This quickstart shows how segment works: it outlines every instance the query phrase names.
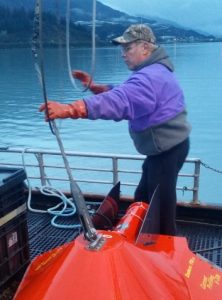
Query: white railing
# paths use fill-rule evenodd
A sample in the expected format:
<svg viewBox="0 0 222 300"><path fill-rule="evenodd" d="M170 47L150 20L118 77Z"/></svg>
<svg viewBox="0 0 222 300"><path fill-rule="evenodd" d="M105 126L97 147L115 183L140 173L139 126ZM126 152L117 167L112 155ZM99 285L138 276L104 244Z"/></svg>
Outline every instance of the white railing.
<svg viewBox="0 0 222 300"><path fill-rule="evenodd" d="M132 197L134 190L138 183L141 172L141 166L144 156L138 155L124 155L114 154L94 153L66 151L70 166L73 171L74 177L80 186L83 192L94 192L98 194L106 193L105 186L112 186L121 180L121 193ZM60 151L52 150L33 149L29 148L0 148L2 155L0 162L0 166L15 167L25 167L28 179L36 186L49 184L60 184L60 188L69 189L69 181L63 163ZM200 169L201 159L188 158L179 176L177 190L190 195L188 200L194 202L198 202Z"/></svg>

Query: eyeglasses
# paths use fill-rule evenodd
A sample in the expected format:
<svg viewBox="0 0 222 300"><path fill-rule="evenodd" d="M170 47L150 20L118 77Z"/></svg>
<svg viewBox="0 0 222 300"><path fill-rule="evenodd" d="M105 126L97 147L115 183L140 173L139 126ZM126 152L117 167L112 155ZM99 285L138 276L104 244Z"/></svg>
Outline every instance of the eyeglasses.
<svg viewBox="0 0 222 300"><path fill-rule="evenodd" d="M130 45L123 47L125 46L122 46L121 51L122 54L125 54L132 50L137 46L143 42L134 42L134 43Z"/></svg>

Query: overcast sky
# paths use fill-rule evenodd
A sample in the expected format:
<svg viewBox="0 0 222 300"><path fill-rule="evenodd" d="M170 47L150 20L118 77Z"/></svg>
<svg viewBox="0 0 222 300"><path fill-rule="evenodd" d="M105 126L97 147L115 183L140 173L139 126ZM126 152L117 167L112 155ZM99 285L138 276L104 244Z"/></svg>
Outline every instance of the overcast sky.
<svg viewBox="0 0 222 300"><path fill-rule="evenodd" d="M185 1L177 0L111 0L98 0L101 2L115 9L117 9L133 15L141 15L143 14L151 17L155 17L155 16L174 21L183 26L185 26L222 36L222 0L183 0Z"/></svg>

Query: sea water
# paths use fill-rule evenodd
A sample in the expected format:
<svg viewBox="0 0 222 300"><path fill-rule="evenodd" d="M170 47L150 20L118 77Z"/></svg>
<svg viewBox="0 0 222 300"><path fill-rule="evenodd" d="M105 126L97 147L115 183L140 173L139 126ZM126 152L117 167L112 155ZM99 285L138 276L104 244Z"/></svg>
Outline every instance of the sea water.
<svg viewBox="0 0 222 300"><path fill-rule="evenodd" d="M190 43L188 44L176 44L164 45L175 66L175 73L184 91L189 120L192 125L191 142L189 157L199 158L213 169L201 167L200 193L199 198L206 202L222 202L222 113L222 43ZM54 149L58 149L56 140L51 133L42 113L38 112L38 108L43 101L42 92L35 67L35 62L30 49L0 49L0 62L1 66L0 81L0 146ZM95 121L85 120L61 120L58 124L64 144L66 150L85 152L119 153L124 154L137 154L128 133L126 121L118 122L99 120ZM121 57L120 48L97 48L95 68L92 64L91 48L70 49L71 65L72 69L81 69L93 74L94 80L99 83L117 85L126 79L130 74ZM90 91L84 91L77 81L75 88L71 83L68 73L65 49L44 49L44 56L39 58L43 58L47 98L65 103L90 95Z"/></svg>

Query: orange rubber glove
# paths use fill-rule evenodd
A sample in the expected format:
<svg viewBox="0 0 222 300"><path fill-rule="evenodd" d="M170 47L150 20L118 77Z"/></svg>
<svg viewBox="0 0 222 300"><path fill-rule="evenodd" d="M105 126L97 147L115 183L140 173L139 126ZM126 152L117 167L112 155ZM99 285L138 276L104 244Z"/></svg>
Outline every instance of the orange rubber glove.
<svg viewBox="0 0 222 300"><path fill-rule="evenodd" d="M56 102L52 101L48 101L47 105L48 109L48 111L49 119L54 120L52 119L62 118L60 119L67 118L71 118L75 119L80 118L87 118L87 109L84 101L82 100L78 100L70 104L63 104ZM39 111L46 111L46 104L42 104L39 109ZM46 121L48 121L47 118Z"/></svg>
<svg viewBox="0 0 222 300"><path fill-rule="evenodd" d="M91 76L86 72L80 70L76 70L72 72L72 76L77 79L81 81L83 85L84 86L86 87L90 84L89 89L95 94L97 94L108 91L109 89L108 85L96 84L92 81L90 83L91 78Z"/></svg>

